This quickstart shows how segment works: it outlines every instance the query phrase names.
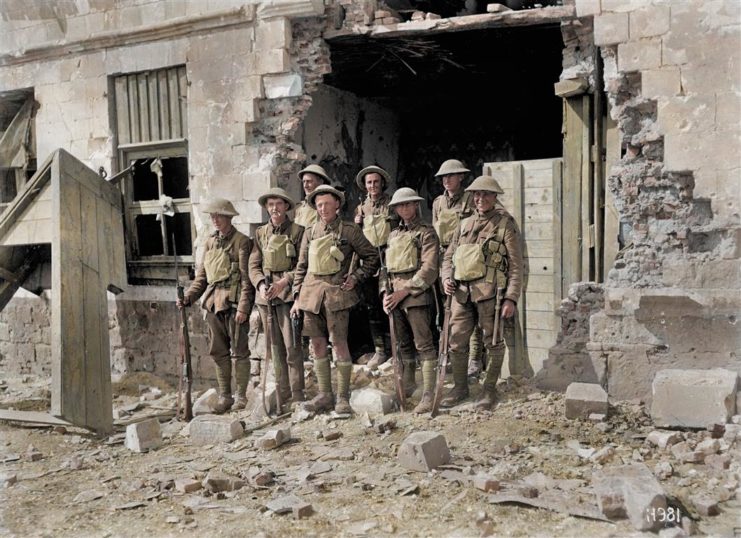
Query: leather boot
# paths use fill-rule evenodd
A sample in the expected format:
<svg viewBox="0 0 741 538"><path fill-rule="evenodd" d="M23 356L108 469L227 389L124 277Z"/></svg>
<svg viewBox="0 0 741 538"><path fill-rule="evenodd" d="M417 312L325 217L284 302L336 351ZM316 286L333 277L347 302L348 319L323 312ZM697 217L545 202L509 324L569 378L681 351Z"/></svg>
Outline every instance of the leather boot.
<svg viewBox="0 0 741 538"><path fill-rule="evenodd" d="M436 377L437 361L435 357L422 360L423 393L422 398L413 411L416 414L432 412L433 396L435 388Z"/></svg>
<svg viewBox="0 0 741 538"><path fill-rule="evenodd" d="M443 407L451 407L465 400L469 395L469 391L467 375L467 356L459 352L450 352L450 360L452 367L454 386L442 400L440 404Z"/></svg>
<svg viewBox="0 0 741 538"><path fill-rule="evenodd" d="M497 396L496 385L502 368L504 356L504 343L501 342L494 347L487 350L487 369L481 396L477 402L475 408L482 410L488 410L493 408L497 401Z"/></svg>
<svg viewBox="0 0 741 538"><path fill-rule="evenodd" d="M410 360L406 359L403 361L404 367L403 371L402 384L405 395L407 398L412 396L417 388L416 381L416 362L414 359Z"/></svg>
<svg viewBox="0 0 741 538"><path fill-rule="evenodd" d="M223 414L231 408L234 402L231 392L231 375L232 365L230 357L214 359L215 364L217 381L219 392L219 399L213 410L215 414Z"/></svg>
<svg viewBox="0 0 741 538"><path fill-rule="evenodd" d="M368 361L367 366L373 370L388 360L388 356L386 350L384 335L381 324L377 322L371 321L370 324L370 329L375 351L373 357Z"/></svg>
<svg viewBox="0 0 741 538"><path fill-rule="evenodd" d="M234 368L235 372L236 390L236 396L232 410L240 410L245 408L247 404L246 392L249 385L250 377L250 363L247 358L235 360Z"/></svg>
<svg viewBox="0 0 741 538"><path fill-rule="evenodd" d="M349 401L349 389L352 371L352 363L349 361L337 361L336 365L337 379L337 398L335 406L335 412L339 414L351 414L352 410Z"/></svg>
<svg viewBox="0 0 741 538"><path fill-rule="evenodd" d="M318 413L328 411L332 409L334 401L331 384L331 379L330 358L328 357L314 359L314 371L317 378L317 383L319 391L313 399L304 404L306 409Z"/></svg>

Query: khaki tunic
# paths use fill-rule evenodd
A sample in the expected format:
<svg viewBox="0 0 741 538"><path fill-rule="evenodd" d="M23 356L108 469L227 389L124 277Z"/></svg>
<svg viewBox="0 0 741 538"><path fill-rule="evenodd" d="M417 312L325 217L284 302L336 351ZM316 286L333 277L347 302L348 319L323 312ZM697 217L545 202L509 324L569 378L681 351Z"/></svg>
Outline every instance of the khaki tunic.
<svg viewBox="0 0 741 538"><path fill-rule="evenodd" d="M256 291L267 276L263 268L263 251L267 246L267 240L271 234L287 235L294 247L297 254L293 259L291 269L284 272L272 272L270 276L274 282L286 277L289 284L284 290L274 301L281 302L293 302L293 297L291 290L294 278L294 271L298 260L298 256L304 231L303 227L287 218L280 226L276 227L269 221L257 229L252 251L249 258L249 277ZM256 304L266 307L267 303L260 293L256 293Z"/></svg>
<svg viewBox="0 0 741 538"><path fill-rule="evenodd" d="M315 209L310 206L305 199L297 204L294 210L294 219L295 223L305 228L309 228L319 220L318 214Z"/></svg>
<svg viewBox="0 0 741 538"><path fill-rule="evenodd" d="M255 290L249 278L249 270L248 265L250 252L252 248L252 240L233 227L225 237L220 237L219 232L214 232L206 241L204 254L221 242L229 245L227 251L232 262L238 262L240 275L238 299L235 305L230 299L231 286L227 284L212 284L207 282L205 267L202 265L197 268L196 276L185 294L184 299L185 304L191 304L203 295L202 307L208 311L217 313L235 308L240 312L249 315L255 300Z"/></svg>
<svg viewBox="0 0 741 538"><path fill-rule="evenodd" d="M436 356L430 324L431 309L428 307L435 302L432 288L439 275L439 241L436 233L432 227L422 222L418 216L411 223L407 225L402 223L390 233L389 239L406 234L412 235L418 247L419 266L416 270L402 273L389 273L388 278L394 291L407 289L411 293L400 303L395 311L396 334L400 344L402 359L406 361L413 361L415 348L422 360L436 360ZM380 294L385 292L385 282L383 278L379 284Z"/></svg>
<svg viewBox="0 0 741 538"><path fill-rule="evenodd" d="M462 187L459 192L452 197L448 195L447 191L435 199L432 206L432 224L436 231L437 229L439 216L442 209L451 209L458 210L461 220L475 214L475 206L472 193L469 193L464 197L465 192ZM464 205L464 199L467 199L466 203ZM448 245L440 245L445 247Z"/></svg>
<svg viewBox="0 0 741 538"><path fill-rule="evenodd" d="M347 310L359 302L358 285L352 290L342 291L340 287L348 273L354 252L362 262L353 271L357 284L361 284L368 278L375 273L379 265L378 251L371 246L359 227L353 223L341 221L339 217L327 225L321 220L305 231L302 241L297 265L294 274L292 293L300 309L318 314L323 305L328 311ZM309 244L313 240L327 235L333 235L336 239L335 243L344 256L339 272L331 275L315 275L308 272Z"/></svg>

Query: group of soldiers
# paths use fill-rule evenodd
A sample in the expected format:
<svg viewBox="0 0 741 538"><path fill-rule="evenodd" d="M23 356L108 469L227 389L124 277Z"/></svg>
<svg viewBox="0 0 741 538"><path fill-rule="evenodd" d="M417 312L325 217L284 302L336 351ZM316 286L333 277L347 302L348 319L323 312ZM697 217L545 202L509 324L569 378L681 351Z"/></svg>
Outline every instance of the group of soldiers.
<svg viewBox="0 0 741 538"><path fill-rule="evenodd" d="M366 197L355 210L354 222L343 221L340 215L345 202L344 190L334 187L324 168L313 163L298 173L306 198L298 204L281 188L272 188L257 199L270 217L250 239L232 226L232 218L238 214L229 200L213 199L201 209L209 215L215 231L206 240L202 263L178 307L188 306L200 298L209 330L209 353L215 363L219 393L216 413L245 408L250 377L259 373L259 361L250 361L247 322L253 303L257 304L274 364L279 402L302 405L314 412L350 413L352 360L348 344L348 327L351 309L362 301L366 304L375 351L368 365L375 369L392 355L386 335L390 322L397 344L394 351L402 366L398 381L405 398L415 394L417 361L420 365L423 389L414 413L430 413L438 374L438 352L434 344L432 317L444 302L449 321L444 328L454 386L440 403L444 408L455 405L469 398L469 376L476 378L483 363L486 368L482 393L475 407L489 410L496 402L496 386L505 353L500 321L513 317L522 282L522 258L517 226L497 198L503 191L494 176L480 175L465 190L462 185L469 171L458 159L445 160L436 174L446 191L432 203L432 225L422 221L420 203L424 201L411 187L398 188L390 198L386 192L392 178L379 166L368 166L358 173L355 181ZM304 351L296 332L296 319L303 317L302 336L308 337L318 392L309 402L304 392ZM336 373L336 392L331 383L332 354ZM232 359L237 394L232 395Z"/></svg>

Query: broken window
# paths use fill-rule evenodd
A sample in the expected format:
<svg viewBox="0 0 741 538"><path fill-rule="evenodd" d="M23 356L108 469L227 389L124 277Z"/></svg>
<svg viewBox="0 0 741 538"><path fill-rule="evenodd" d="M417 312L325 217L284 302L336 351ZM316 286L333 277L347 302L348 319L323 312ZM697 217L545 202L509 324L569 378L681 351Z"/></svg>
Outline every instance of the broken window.
<svg viewBox="0 0 741 538"><path fill-rule="evenodd" d="M36 104L33 97L33 90L18 90L0 93L0 214L10 204L36 170L36 156L33 118L36 110Z"/></svg>
<svg viewBox="0 0 741 538"><path fill-rule="evenodd" d="M134 283L156 283L174 279L175 255L183 266L192 264L194 227L192 223L187 148L187 84L184 66L168 68L117 76L112 81L115 98L116 120L120 168L129 172L123 175L122 186L124 196L129 282Z"/></svg>

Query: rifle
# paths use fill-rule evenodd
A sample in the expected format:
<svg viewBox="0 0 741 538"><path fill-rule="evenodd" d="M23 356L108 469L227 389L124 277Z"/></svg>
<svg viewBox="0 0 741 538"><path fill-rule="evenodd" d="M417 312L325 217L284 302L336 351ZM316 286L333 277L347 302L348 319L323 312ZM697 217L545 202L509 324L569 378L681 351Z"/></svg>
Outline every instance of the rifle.
<svg viewBox="0 0 741 538"><path fill-rule="evenodd" d="M180 330L179 334L180 368L180 372L178 384L178 393L177 400L178 416L183 418L187 421L191 421L193 417L191 392L192 386L192 368L189 335L187 319L187 315L183 307L180 311ZM175 238L173 234L172 238L173 252L175 263L176 295L180 301L184 301L184 286L181 285L178 273L178 264L175 243ZM184 390L184 403L182 411L181 409L181 396Z"/></svg>
<svg viewBox="0 0 741 538"><path fill-rule="evenodd" d="M438 415L439 406L442 398L442 392L445 380L447 365L449 357L449 328L450 324L452 300L453 296L450 295L446 298L444 310L444 319L440 337L437 379L431 414L432 419Z"/></svg>
<svg viewBox="0 0 741 538"><path fill-rule="evenodd" d="M389 324L392 358L394 366L395 384L397 396L399 400L401 410L404 411L406 403L405 391L403 385L403 364L400 351L400 345L396 336L395 324L396 316L396 308L389 313ZM381 255L380 247L378 246L380 262L380 277L385 283L385 295L390 295L393 291L386 266Z"/></svg>
<svg viewBox="0 0 741 538"><path fill-rule="evenodd" d="M273 326L274 314L274 305L272 300L267 300L267 312L266 321L268 326L265 330L266 342L266 364L269 360L274 369L275 379L276 408L277 406L276 415L281 414L282 405L279 382L280 380L280 362L276 360L275 345L275 338ZM265 399L266 385L267 376L264 376L264 380L262 392L263 405L266 409ZM265 275L265 281L268 288L272 285L272 279L271 275Z"/></svg>
<svg viewBox="0 0 741 538"><path fill-rule="evenodd" d="M498 286L496 293L495 305L494 324L493 333L492 344L496 346L501 339L501 332L502 326L501 321L501 317L502 297L504 292L504 288Z"/></svg>
<svg viewBox="0 0 741 538"><path fill-rule="evenodd" d="M301 338L302 330L302 318L300 314L296 317L291 317L291 324L292 346L298 348L302 347L302 342Z"/></svg>

